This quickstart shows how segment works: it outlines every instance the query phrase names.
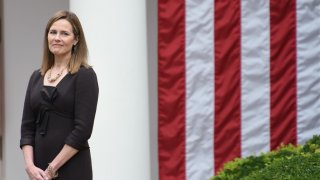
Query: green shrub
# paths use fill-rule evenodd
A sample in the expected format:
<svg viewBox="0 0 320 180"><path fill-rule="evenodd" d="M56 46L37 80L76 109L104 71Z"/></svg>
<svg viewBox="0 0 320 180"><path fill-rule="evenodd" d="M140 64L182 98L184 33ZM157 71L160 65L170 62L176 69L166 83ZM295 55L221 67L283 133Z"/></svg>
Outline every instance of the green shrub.
<svg viewBox="0 0 320 180"><path fill-rule="evenodd" d="M282 145L276 150L267 153L263 153L259 156L252 156L245 158L237 158L234 160L225 164L223 168L218 174L217 176L211 177L211 180L253 180L257 179L261 180L276 179L311 179L320 178L320 136L316 135L303 146L286 145Z"/></svg>
<svg viewBox="0 0 320 180"><path fill-rule="evenodd" d="M246 177L241 178L244 180L255 180L257 179L262 180L275 179L288 180L297 179L302 180L300 179L306 180L319 179L320 177L320 153L316 153L310 154L311 153L308 154L303 156L297 155L290 158L281 159L277 159L268 166L260 170L252 172L251 174Z"/></svg>

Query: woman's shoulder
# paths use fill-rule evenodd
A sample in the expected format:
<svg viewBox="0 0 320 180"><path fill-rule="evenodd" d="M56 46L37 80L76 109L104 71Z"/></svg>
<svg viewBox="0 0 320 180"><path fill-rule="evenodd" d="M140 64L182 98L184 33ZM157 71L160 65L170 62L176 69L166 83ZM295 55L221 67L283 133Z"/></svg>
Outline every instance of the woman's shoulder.
<svg viewBox="0 0 320 180"><path fill-rule="evenodd" d="M94 75L95 77L96 74L94 70L91 66L89 67L87 67L81 66L78 72L77 73L77 74L82 75Z"/></svg>
<svg viewBox="0 0 320 180"><path fill-rule="evenodd" d="M78 83L81 83L79 84L85 83L86 86L91 86L88 84L97 84L97 77L95 72L92 67L81 67L76 74L77 78L76 78Z"/></svg>
<svg viewBox="0 0 320 180"><path fill-rule="evenodd" d="M41 74L40 69L37 69L33 71L30 78L32 81L32 79L36 79L41 77Z"/></svg>
<svg viewBox="0 0 320 180"><path fill-rule="evenodd" d="M41 73L39 69L36 70L35 69L29 77L29 82L28 85L29 83L28 87L29 86L35 83L41 79Z"/></svg>
<svg viewBox="0 0 320 180"><path fill-rule="evenodd" d="M76 72L77 79L81 79L87 81L97 81L97 76L93 68L91 67L87 67L81 66L77 73Z"/></svg>

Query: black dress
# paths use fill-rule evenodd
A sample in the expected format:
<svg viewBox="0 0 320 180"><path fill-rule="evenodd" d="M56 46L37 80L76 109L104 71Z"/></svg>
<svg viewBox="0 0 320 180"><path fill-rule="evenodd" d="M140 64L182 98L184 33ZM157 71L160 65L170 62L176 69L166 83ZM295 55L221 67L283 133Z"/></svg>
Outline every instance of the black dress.
<svg viewBox="0 0 320 180"><path fill-rule="evenodd" d="M48 86L43 86L43 77L38 70L33 73L30 79L27 90L25 100L21 128L21 133L20 148L24 145L30 145L34 147L34 162L36 166L45 170L49 164L61 150L64 145L66 144L80 151L68 161L58 170L59 175L58 180L92 180L92 174L91 158L88 141L92 132L98 97L98 84L96 75L93 69L81 67L77 73L73 74L68 74L58 83L56 87Z"/></svg>

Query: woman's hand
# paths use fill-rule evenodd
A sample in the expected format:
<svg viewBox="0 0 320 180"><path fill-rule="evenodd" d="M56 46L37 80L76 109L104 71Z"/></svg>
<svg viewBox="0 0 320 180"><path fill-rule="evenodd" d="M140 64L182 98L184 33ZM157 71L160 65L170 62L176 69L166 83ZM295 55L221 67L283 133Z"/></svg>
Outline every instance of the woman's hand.
<svg viewBox="0 0 320 180"><path fill-rule="evenodd" d="M58 173L57 170L54 169L51 165L51 163L49 163L47 169L45 171L46 176L51 180L52 179L54 179L58 177Z"/></svg>
<svg viewBox="0 0 320 180"><path fill-rule="evenodd" d="M51 175L47 170L43 171L45 172L47 179L44 180L53 180L54 179Z"/></svg>
<svg viewBox="0 0 320 180"><path fill-rule="evenodd" d="M49 180L49 179L46 174L43 170L33 165L28 166L26 167L26 171L28 175L30 180Z"/></svg>

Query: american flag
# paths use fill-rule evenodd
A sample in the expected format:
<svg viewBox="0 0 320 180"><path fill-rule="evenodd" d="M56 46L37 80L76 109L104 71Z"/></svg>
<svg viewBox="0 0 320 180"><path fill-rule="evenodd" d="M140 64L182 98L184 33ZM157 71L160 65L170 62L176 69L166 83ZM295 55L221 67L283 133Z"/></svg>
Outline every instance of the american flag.
<svg viewBox="0 0 320 180"><path fill-rule="evenodd" d="M276 148L281 144L303 144L315 134L319 134L320 128L320 0L158 0L158 120L159 174L160 180L203 180L208 179L222 168L223 164L237 157L246 157L250 155L258 155L262 152L267 152Z"/></svg>

